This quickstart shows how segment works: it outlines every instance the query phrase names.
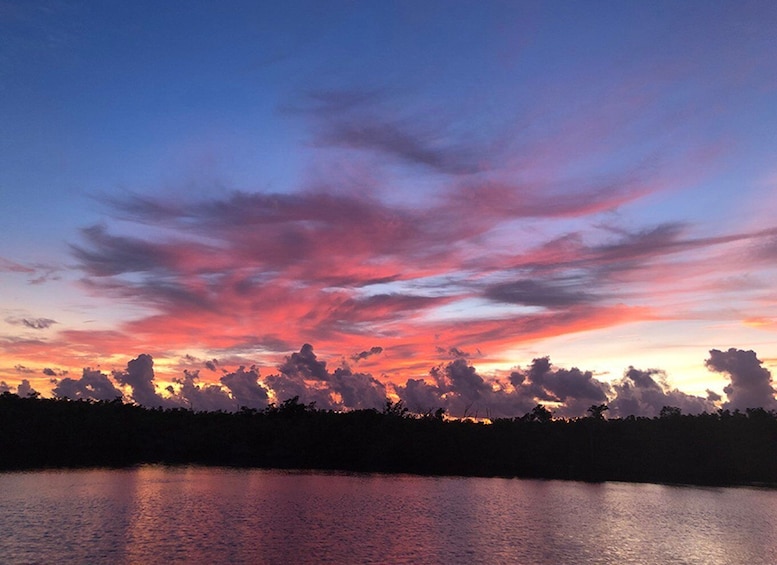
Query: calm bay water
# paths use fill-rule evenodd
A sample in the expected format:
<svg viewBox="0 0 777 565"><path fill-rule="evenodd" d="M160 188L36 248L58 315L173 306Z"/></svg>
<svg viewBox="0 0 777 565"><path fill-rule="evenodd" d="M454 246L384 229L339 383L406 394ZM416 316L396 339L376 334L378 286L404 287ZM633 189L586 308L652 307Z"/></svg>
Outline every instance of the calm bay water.
<svg viewBox="0 0 777 565"><path fill-rule="evenodd" d="M27 563L528 563L627 563L772 564L777 556L777 491L742 488L703 488L615 483L595 484L529 480L333 474L193 467L173 468L148 466L124 470L47 471L0 474L0 563Z"/></svg>

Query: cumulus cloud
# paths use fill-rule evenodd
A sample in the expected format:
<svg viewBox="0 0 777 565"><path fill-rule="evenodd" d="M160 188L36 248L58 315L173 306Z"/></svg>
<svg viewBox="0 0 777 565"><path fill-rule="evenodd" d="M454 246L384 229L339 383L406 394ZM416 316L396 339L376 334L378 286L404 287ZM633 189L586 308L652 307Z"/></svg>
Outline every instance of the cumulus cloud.
<svg viewBox="0 0 777 565"><path fill-rule="evenodd" d="M663 372L655 370L645 371L629 368L622 379L612 385L596 379L591 371L584 371L574 367L570 369L554 367L548 357L535 358L527 369L514 369L505 382L495 379L485 379L463 358L433 369L430 374L432 382L421 379L408 379L405 384L395 386L396 393L412 411L422 413L442 407L452 416L513 417L524 415L539 403L545 403L552 409L554 416L571 418L586 416L591 405L609 404L612 417L639 416L657 416L663 406L676 406L686 413L699 413L703 411L715 411L714 399L692 396L670 387Z"/></svg>
<svg viewBox="0 0 777 565"><path fill-rule="evenodd" d="M551 402L557 405L555 415L563 417L577 417L585 415L586 411L591 405L607 402L610 389L609 385L595 379L591 371L582 371L575 367L568 369L552 367L549 357L535 358L528 369L516 369L510 374L509 379L517 394L524 399L530 399L533 404L545 402ZM525 401L522 406L527 406Z"/></svg>
<svg viewBox="0 0 777 565"><path fill-rule="evenodd" d="M183 405L194 411L205 411L209 412L220 411L230 412L238 409L237 402L223 389L219 386L214 384L199 384L199 372L186 370L182 378L174 379L180 386L175 396L178 401Z"/></svg>
<svg viewBox="0 0 777 565"><path fill-rule="evenodd" d="M147 407L188 407L197 411L234 411L244 407L261 410L271 402L280 403L297 396L303 404L314 404L321 409L342 410L381 409L393 391L413 413L425 413L442 408L455 417L511 418L523 416L541 402L551 409L556 417L583 417L591 405L608 404L610 417L642 416L656 417L664 406L679 408L683 413L715 412L722 398L710 389L703 398L687 394L671 386L665 373L657 369L640 370L632 366L625 371L622 378L610 384L598 380L591 371L553 366L548 356L535 358L527 368L515 367L508 376L484 376L465 358L466 352L457 348L437 348L439 353L456 358L431 369L425 379L408 377L403 384L389 384L366 372L353 370L343 358L332 372L308 342L299 351L290 353L278 367L278 372L262 378L258 366L240 366L232 373L223 368L218 384L201 380L199 371L188 369L167 388L169 396L162 396L157 389L151 355L143 354L128 362L126 370L111 372L115 382L132 390L128 399ZM725 373L731 377L731 384L723 389L728 398L723 407L729 409L760 407L773 410L777 405L770 375L753 351L712 349L706 363L711 370ZM76 399L111 400L122 397L122 392L105 373L86 367L80 378L52 378L54 396ZM377 346L353 356L355 362L383 352ZM66 373L47 368L42 372L51 377L61 377ZM27 380L18 386L24 395L32 390ZM16 366L17 372L27 372L24 366ZM5 383L0 390L11 390ZM213 369L219 368L213 358ZM185 361L201 362L193 358Z"/></svg>
<svg viewBox="0 0 777 565"><path fill-rule="evenodd" d="M309 379L323 381L329 380L329 374L327 370L325 361L318 361L316 354L314 353L312 345L307 343L303 345L298 353L292 353L279 368L280 372L285 375L305 379Z"/></svg>
<svg viewBox="0 0 777 565"><path fill-rule="evenodd" d="M768 410L777 409L777 402L771 374L757 357L754 351L731 348L725 351L714 349L710 350L710 356L706 361L706 365L710 370L727 374L732 382L723 389L728 399L723 405L724 409L735 409L744 410L748 408L763 408Z"/></svg>
<svg viewBox="0 0 777 565"><path fill-rule="evenodd" d="M431 383L421 379L408 379L405 384L395 386L396 393L411 411L424 413L442 408L453 417L485 417L492 418L511 417L523 415L537 403L527 390L509 386L496 380L487 380L478 373L476 368L468 363L465 358L458 358L448 363L431 369L430 373Z"/></svg>
<svg viewBox="0 0 777 565"><path fill-rule="evenodd" d="M664 406L676 407L689 414L714 411L720 398L710 390L705 398L690 395L670 386L664 371L652 369L644 371L631 367L625 371L623 378L611 385L596 379L591 371L553 367L548 357L534 359L527 369L515 369L505 382L485 378L461 355L451 362L431 369L429 380L407 378L406 383L393 386L395 392L412 411L422 413L442 407L453 416L513 417L523 415L539 403L551 403L556 417L584 417L588 408L593 404L609 403L613 418L631 415L655 417ZM382 406L386 393L386 387L367 373L354 373L346 366L329 373L325 361L318 359L310 345L306 343L299 352L291 354L281 366L281 374L268 377L268 384L278 397L288 398L298 395L305 403L316 402L320 407L338 409L353 409ZM455 347L442 352L454 354L466 354ZM739 380L740 394L743 383Z"/></svg>
<svg viewBox="0 0 777 565"><path fill-rule="evenodd" d="M469 412L471 407L476 405L487 396L491 389L473 366L469 365L465 359L459 358L447 364L441 368L434 368L431 373L441 390L454 393L463 405L463 410L456 410L456 412Z"/></svg>
<svg viewBox="0 0 777 565"><path fill-rule="evenodd" d="M703 398L687 394L668 385L666 375L663 371L655 369L640 370L630 366L625 372L623 378L612 385L615 396L609 404L610 414L616 417L637 416L654 417L659 415L662 408L666 406L679 408L683 413L692 414L715 411L716 407L711 397Z"/></svg>
<svg viewBox="0 0 777 565"><path fill-rule="evenodd" d="M354 373L346 364L331 373L327 370L325 361L319 360L310 344L304 344L299 351L287 356L283 364L279 367L280 375L271 375L265 378L265 383L272 389L279 402L298 395L301 402L307 404L315 402L316 406L323 409L354 409L381 408L386 402L386 386L367 373ZM378 348L372 348L371 354L379 354Z"/></svg>
<svg viewBox="0 0 777 565"><path fill-rule="evenodd" d="M121 386L129 386L132 391L131 396L132 400L138 404L148 407L173 407L177 404L169 399L163 397L157 393L154 381L153 358L147 354L142 354L128 362L126 371L113 371L112 376Z"/></svg>
<svg viewBox="0 0 777 565"><path fill-rule="evenodd" d="M422 414L436 410L440 408L449 409L448 403L442 396L443 393L437 385L428 383L423 379L415 379L411 378L406 380L405 385L397 385L394 387L397 394L408 409L413 412Z"/></svg>
<svg viewBox="0 0 777 565"><path fill-rule="evenodd" d="M21 397L26 397L38 394L36 390L32 387L28 379L24 379L17 385L17 395Z"/></svg>
<svg viewBox="0 0 777 565"><path fill-rule="evenodd" d="M268 402L268 394L266 388L261 384L259 370L253 366L247 370L244 366L240 366L237 371L226 374L220 378L220 382L228 389L237 406L241 408L262 409L266 407Z"/></svg>
<svg viewBox="0 0 777 565"><path fill-rule="evenodd" d="M569 370L561 368L553 370L548 357L534 360L528 374L530 380L532 384L532 390L536 392L535 397L546 397L550 400L563 402L570 398L578 398L595 402L606 400L607 386L595 379L591 371L582 371L575 367Z"/></svg>
<svg viewBox="0 0 777 565"><path fill-rule="evenodd" d="M124 395L119 389L117 389L107 376L98 370L94 370L90 368L84 368L81 377L77 379L66 377L56 382L56 386L52 390L54 396L60 398L68 398L73 400L84 399L89 399L101 401L108 401L116 399L122 399Z"/></svg>
<svg viewBox="0 0 777 565"><path fill-rule="evenodd" d="M298 375L291 376L286 374L281 373L267 375L264 379L264 384L272 391L277 404L278 403L297 397L302 404L313 404L320 409L337 409L338 405L333 399L331 393L331 389L327 386L320 383L313 384L307 383Z"/></svg>
<svg viewBox="0 0 777 565"><path fill-rule="evenodd" d="M384 406L387 397L385 385L367 373L354 373L347 367L336 369L330 378L330 384L332 391L341 397L343 407L347 409L378 409Z"/></svg>

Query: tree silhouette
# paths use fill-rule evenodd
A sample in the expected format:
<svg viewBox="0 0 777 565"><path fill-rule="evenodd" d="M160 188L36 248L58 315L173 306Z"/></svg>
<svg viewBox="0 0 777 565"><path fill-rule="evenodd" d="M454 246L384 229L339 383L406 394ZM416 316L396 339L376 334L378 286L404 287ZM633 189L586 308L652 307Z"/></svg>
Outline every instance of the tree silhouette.
<svg viewBox="0 0 777 565"><path fill-rule="evenodd" d="M593 405L588 408L586 412L590 413L590 417L595 420L604 420L604 412L610 409L608 407L606 404L601 404L597 405Z"/></svg>
<svg viewBox="0 0 777 565"><path fill-rule="evenodd" d="M135 465L142 463L223 465L270 468L329 469L365 472L394 472L439 475L506 476L598 481L607 480L715 485L746 484L777 484L777 413L760 408L688 415L669 407L657 418L632 417L604 420L605 404L591 406L589 418L554 419L549 409L539 404L522 418L495 419L492 424L444 418L443 409L413 416L401 403L387 402L384 410L367 409L340 413L300 403L295 397L276 405L236 412L195 412L185 409L150 409L117 401L94 401L23 397L7 392L0 395L0 470L62 467Z"/></svg>
<svg viewBox="0 0 777 565"><path fill-rule="evenodd" d="M552 421L552 412L541 404L537 404L526 416L527 421L535 421L544 423Z"/></svg>
<svg viewBox="0 0 777 565"><path fill-rule="evenodd" d="M660 418L675 418L680 417L682 413L681 408L672 406L665 406L661 408L659 415Z"/></svg>

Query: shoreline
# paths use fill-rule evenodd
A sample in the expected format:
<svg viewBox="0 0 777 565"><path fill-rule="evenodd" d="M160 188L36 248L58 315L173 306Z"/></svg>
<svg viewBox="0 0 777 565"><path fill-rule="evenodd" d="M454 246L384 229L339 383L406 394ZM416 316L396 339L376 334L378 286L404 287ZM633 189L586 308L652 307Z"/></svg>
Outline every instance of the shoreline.
<svg viewBox="0 0 777 565"><path fill-rule="evenodd" d="M426 416L415 417L404 412L364 410L341 413L321 411L293 402L278 408L231 413L148 409L124 403L57 400L0 395L0 471L25 471L103 468L127 468L143 464L192 465L245 469L291 470L441 477L467 477L637 483L721 487L777 488L777 415L763 410L650 418L553 420L539 421L523 418L504 419L488 424Z"/></svg>

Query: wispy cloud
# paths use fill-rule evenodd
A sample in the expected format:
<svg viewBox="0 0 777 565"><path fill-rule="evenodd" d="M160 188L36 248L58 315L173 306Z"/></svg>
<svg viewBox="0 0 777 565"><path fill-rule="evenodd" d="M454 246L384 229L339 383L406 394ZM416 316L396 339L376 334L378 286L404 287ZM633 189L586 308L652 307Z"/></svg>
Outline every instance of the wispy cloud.
<svg viewBox="0 0 777 565"><path fill-rule="evenodd" d="M4 320L11 325L20 325L30 329L39 330L47 329L58 322L57 321L49 318L25 318L9 317Z"/></svg>
<svg viewBox="0 0 777 565"><path fill-rule="evenodd" d="M594 232L574 232L540 241L511 253L509 241L500 249L483 235L514 219L509 204L495 212L482 213L464 200L441 201L420 211L360 195L319 193L271 194L234 192L223 198L174 204L141 196L111 201L112 211L123 220L165 229L169 235L150 238L111 235L105 226L84 230L82 243L72 247L91 292L117 296L156 310L156 314L127 323L119 332L148 341L163 328L168 348L201 347L224 350L250 343L263 349L281 351L296 342L316 341L327 351L360 346L377 338L387 350L414 342L426 350L433 334L456 346L492 349L539 338L661 316L660 312L640 304L628 305L645 272L673 263L686 252L703 253L734 243L754 244L771 239L774 229L709 237L692 237L692 226L675 223L634 231L616 230L602 241L587 244ZM430 314L476 296L498 305L527 307L523 314L497 315L475 312L466 325L431 322ZM87 334L70 330L69 337ZM692 271L696 260L686 259Z"/></svg>

